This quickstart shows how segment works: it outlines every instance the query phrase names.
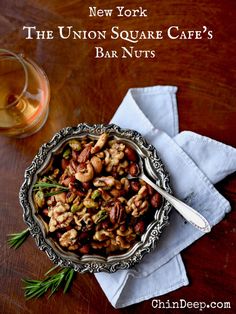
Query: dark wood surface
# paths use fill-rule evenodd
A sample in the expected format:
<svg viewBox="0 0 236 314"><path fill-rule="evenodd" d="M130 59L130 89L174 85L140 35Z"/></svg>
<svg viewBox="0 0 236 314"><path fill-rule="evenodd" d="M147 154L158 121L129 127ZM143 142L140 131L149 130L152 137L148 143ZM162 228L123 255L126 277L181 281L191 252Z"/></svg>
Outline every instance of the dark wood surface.
<svg viewBox="0 0 236 314"><path fill-rule="evenodd" d="M38 250L34 241L30 238L18 251L10 250L6 243L6 235L25 228L22 218L22 211L18 199L18 191L23 179L24 170L30 163L41 144L49 140L56 131L65 126L74 125L80 122L99 123L108 123L125 94L128 88L158 85L175 85L179 87L178 96L178 104L181 130L191 130L236 147L236 106L235 102L236 90L235 28L236 2L232 0L219 1L207 0L192 1L169 0L125 1L126 6L132 8L142 6L148 10L148 18L88 18L88 5L84 1L8 0L0 0L0 47L10 49L17 52L23 52L39 64L47 73L51 86L50 114L47 123L40 132L28 138L20 140L5 138L0 138L0 245L1 252L0 269L0 312L5 314L12 313L86 313L90 314L105 313L170 313L174 311L152 309L150 300L121 310L113 309L92 274L78 275L70 292L65 295L59 292L49 300L45 298L34 301L24 301L21 277L40 278L52 265L46 255ZM225 310L226 313L236 313L235 297L236 293L235 251L236 217L236 176L233 174L217 185L217 189L231 202L232 210L212 231L185 250L182 254L191 285L161 297L162 301L168 300L177 301L182 298L188 301L231 301L231 310ZM142 41L136 47L157 50L158 57L154 59L94 59L94 47L99 41L53 40L25 40L22 25L35 25L40 29L54 29L59 25L73 25L75 29L108 29L115 24L125 29L165 29L171 25L178 25L184 29L198 29L205 25L214 31L214 38L210 40L182 40ZM102 8L115 8L121 1L94 1L92 5ZM123 44L121 40L114 41L108 40L101 45L117 49ZM223 313L223 310L207 310L206 313ZM173 313L184 313L186 310L176 309Z"/></svg>

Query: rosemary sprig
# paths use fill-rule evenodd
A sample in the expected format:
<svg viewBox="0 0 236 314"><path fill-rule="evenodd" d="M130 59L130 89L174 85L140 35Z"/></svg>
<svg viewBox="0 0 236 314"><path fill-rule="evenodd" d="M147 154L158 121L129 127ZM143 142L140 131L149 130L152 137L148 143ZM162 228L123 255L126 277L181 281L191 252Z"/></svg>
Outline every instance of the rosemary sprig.
<svg viewBox="0 0 236 314"><path fill-rule="evenodd" d="M69 188L62 185L58 183L51 183L43 182L39 182L35 184L34 183L33 190L37 190L41 188L41 189L56 188L60 188L62 190L68 191L69 189Z"/></svg>
<svg viewBox="0 0 236 314"><path fill-rule="evenodd" d="M25 285L24 287L25 291L24 296L25 294L26 299L38 298L39 297L50 291L49 297L57 291L60 287L64 287L63 294L67 292L71 286L74 278L75 272L72 268L63 268L58 272L54 274L50 274L59 266L57 265L49 270L45 275L45 279L41 280L22 279ZM30 233L28 228L21 232L8 235L8 239L7 241L10 247L15 249L19 247L26 240Z"/></svg>
<svg viewBox="0 0 236 314"><path fill-rule="evenodd" d="M58 272L54 274L50 275L49 275L56 267L54 267L51 269L45 274L46 278L42 280L23 279L25 292L24 294L26 298L27 299L38 298L40 297L49 291L50 291L49 297L58 290L59 287L64 287L63 292L64 294L68 291L72 284L74 278L75 272L73 269L69 268L63 268Z"/></svg>
<svg viewBox="0 0 236 314"><path fill-rule="evenodd" d="M28 237L30 233L28 228L18 233L9 234L7 242L10 247L16 249L20 247L27 238Z"/></svg>
<svg viewBox="0 0 236 314"><path fill-rule="evenodd" d="M54 183L43 182L39 182L35 184L34 183L33 190L35 192L40 191L46 189L56 188L57 190L46 192L44 192L44 196L47 197L62 193L69 190L69 188L62 185L58 183L55 183L55 181L51 181Z"/></svg>

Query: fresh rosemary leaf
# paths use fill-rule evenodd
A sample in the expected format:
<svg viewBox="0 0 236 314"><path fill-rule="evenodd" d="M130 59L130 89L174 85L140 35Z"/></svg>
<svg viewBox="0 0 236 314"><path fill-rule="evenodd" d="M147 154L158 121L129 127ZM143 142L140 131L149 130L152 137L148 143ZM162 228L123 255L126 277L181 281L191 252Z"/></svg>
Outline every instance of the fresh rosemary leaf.
<svg viewBox="0 0 236 314"><path fill-rule="evenodd" d="M59 188L63 190L68 190L68 188L58 183L51 183L43 182L39 182L35 184L34 184L33 188L34 190L40 188L44 189L47 188Z"/></svg>
<svg viewBox="0 0 236 314"><path fill-rule="evenodd" d="M64 190L56 190L58 191L47 192L49 193L44 193L44 196L47 197L55 195L60 194L66 191Z"/></svg>
<svg viewBox="0 0 236 314"><path fill-rule="evenodd" d="M26 299L37 298L41 296L45 293L46 293L49 287L47 283L43 281L37 280L26 280L28 279L24 280L23 281L25 285L25 295Z"/></svg>
<svg viewBox="0 0 236 314"><path fill-rule="evenodd" d="M55 265L55 266L49 269L44 275L46 277L47 276L56 269L59 268L59 265Z"/></svg>
<svg viewBox="0 0 236 314"><path fill-rule="evenodd" d="M61 285L64 278L64 275L62 274L59 275L61 276L58 276L57 280L54 281L53 279L52 284L53 282L51 289L51 294L50 292L49 297L57 291L60 285Z"/></svg>
<svg viewBox="0 0 236 314"><path fill-rule="evenodd" d="M10 247L16 249L20 247L27 238L28 237L30 233L28 228L18 233L10 234L9 233L7 242Z"/></svg>
<svg viewBox="0 0 236 314"><path fill-rule="evenodd" d="M66 293L70 287L72 283L74 276L75 271L73 269L69 268L62 268L61 270L54 274L48 275L59 266L56 266L49 270L45 275L46 278L42 280L23 279L26 299L38 298L50 291L49 295L47 296L49 297L57 291L60 287L64 288L63 292Z"/></svg>
<svg viewBox="0 0 236 314"><path fill-rule="evenodd" d="M71 268L67 274L66 281L66 282L63 292L64 293L66 293L69 289L72 283L74 275L75 275L75 271L72 269Z"/></svg>

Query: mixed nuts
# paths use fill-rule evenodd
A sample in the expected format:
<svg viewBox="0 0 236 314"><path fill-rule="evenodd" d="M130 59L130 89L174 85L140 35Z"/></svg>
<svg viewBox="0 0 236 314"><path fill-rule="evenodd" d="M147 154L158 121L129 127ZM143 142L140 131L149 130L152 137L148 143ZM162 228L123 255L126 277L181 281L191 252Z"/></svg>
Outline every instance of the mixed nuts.
<svg viewBox="0 0 236 314"><path fill-rule="evenodd" d="M161 204L161 196L142 180L137 178L128 179L126 175L137 176L139 171L138 156L135 150L121 141L104 133L96 140L86 137L69 140L60 152L54 155L50 168L38 179L33 192L33 198L38 213L45 222L49 235L65 250L73 251L79 255L88 254L110 255L127 251L137 242L145 231L147 226L153 219L154 214Z"/></svg>

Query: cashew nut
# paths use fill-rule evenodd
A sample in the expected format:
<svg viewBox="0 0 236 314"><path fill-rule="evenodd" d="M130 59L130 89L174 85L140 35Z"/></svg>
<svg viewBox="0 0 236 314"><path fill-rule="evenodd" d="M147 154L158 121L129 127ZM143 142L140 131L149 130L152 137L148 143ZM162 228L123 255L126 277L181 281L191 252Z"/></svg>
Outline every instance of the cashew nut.
<svg viewBox="0 0 236 314"><path fill-rule="evenodd" d="M104 133L101 135L100 136L94 147L92 147L91 152L91 154L94 154L98 152L103 148L106 143L108 138L108 134L106 133Z"/></svg>
<svg viewBox="0 0 236 314"><path fill-rule="evenodd" d="M102 162L100 158L96 156L93 156L90 161L96 173L99 174L102 170L102 166L103 168Z"/></svg>
<svg viewBox="0 0 236 314"><path fill-rule="evenodd" d="M114 177L110 176L101 176L103 177L99 177L95 178L93 182L94 186L99 187L111 187L115 185L115 181Z"/></svg>
<svg viewBox="0 0 236 314"><path fill-rule="evenodd" d="M77 170L78 172L75 173L75 178L79 181L83 183L83 182L87 182L93 179L94 175L94 170L92 165L89 161L88 163L86 163L84 168Z"/></svg>

